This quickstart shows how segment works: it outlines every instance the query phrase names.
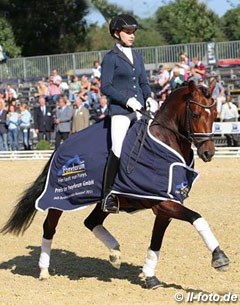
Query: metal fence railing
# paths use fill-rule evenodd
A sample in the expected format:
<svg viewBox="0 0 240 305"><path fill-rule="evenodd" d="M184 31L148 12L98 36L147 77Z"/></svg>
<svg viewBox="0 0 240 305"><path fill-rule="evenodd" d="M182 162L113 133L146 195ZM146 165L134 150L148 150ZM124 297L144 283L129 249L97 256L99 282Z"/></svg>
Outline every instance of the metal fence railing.
<svg viewBox="0 0 240 305"><path fill-rule="evenodd" d="M57 67L62 75L68 75L72 73L77 74L81 74L90 72L93 65L93 61L97 59L101 61L107 50L102 51L98 51L75 53L44 56L30 57L9 59L6 64L0 64L0 81L15 80L19 80L40 79L49 76L52 69ZM206 62L208 61L209 47L209 43L205 42L201 43L195 43L172 45L137 48L136 48L142 55L146 65L152 68L156 68L161 63L173 63L179 61L179 52L184 51L188 54L190 59L196 55L201 60ZM214 55L216 59L230 59L240 58L240 41L231 41L229 42L218 42L212 43L214 46Z"/></svg>

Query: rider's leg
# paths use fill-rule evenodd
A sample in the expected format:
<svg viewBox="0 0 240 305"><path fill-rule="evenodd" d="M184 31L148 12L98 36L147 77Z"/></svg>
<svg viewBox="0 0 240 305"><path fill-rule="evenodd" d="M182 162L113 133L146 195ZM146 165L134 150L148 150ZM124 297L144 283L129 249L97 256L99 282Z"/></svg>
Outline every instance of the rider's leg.
<svg viewBox="0 0 240 305"><path fill-rule="evenodd" d="M119 166L119 161L123 142L131 122L131 116L127 115L116 115L111 117L111 129L112 149L109 156L106 167L104 177L104 187L103 191L104 197L102 204L102 208L104 212L114 213L118 212L119 208L118 198L112 194L109 195L110 191L115 179Z"/></svg>

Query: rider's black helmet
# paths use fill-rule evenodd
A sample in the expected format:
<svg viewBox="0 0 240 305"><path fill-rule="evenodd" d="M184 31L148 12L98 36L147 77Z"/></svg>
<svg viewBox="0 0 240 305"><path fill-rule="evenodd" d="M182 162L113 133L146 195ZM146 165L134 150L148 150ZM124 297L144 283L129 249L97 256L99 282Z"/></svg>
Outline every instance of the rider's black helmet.
<svg viewBox="0 0 240 305"><path fill-rule="evenodd" d="M116 31L120 31L123 29L130 29L137 30L138 28L138 23L135 18L130 15L126 14L122 14L117 16L116 16L110 21L109 28L110 33L112 37L117 38L114 36L114 32Z"/></svg>

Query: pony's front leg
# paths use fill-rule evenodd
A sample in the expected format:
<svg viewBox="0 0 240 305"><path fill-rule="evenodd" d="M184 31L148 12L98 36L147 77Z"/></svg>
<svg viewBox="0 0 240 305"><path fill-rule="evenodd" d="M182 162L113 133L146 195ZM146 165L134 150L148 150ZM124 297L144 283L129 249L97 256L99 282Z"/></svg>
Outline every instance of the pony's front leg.
<svg viewBox="0 0 240 305"><path fill-rule="evenodd" d="M147 254L145 258L143 268L142 270L144 275L145 283L145 287L149 289L155 289L161 286L161 283L155 275L157 264L159 260L159 256L160 250L165 232L167 228L171 221L172 220L168 218L161 214L157 214L155 219L150 246L147 251Z"/></svg>
<svg viewBox="0 0 240 305"><path fill-rule="evenodd" d="M84 223L87 228L92 231L96 238L100 240L109 250L110 252L109 256L109 260L113 267L119 269L121 264L121 257L120 246L118 242L115 238L103 225L103 223L105 219L109 214L105 212L102 211L100 202L98 203L90 214L85 220Z"/></svg>
<svg viewBox="0 0 240 305"><path fill-rule="evenodd" d="M229 260L225 253L220 249L219 243L212 231L207 221L198 213L187 208L182 205L175 202L169 201L164 201L153 207L154 213L162 213L167 217L181 220L186 221L193 225L193 226L202 238L205 244L209 250L212 254L212 265L216 270L223 271L227 270L229 264Z"/></svg>
<svg viewBox="0 0 240 305"><path fill-rule="evenodd" d="M62 213L62 211L50 209L46 218L43 225L43 235L41 247L41 252L40 256L39 261L40 274L39 279L43 280L49 278L49 273L50 257L52 241L54 235L56 231L56 227L58 223L60 217Z"/></svg>

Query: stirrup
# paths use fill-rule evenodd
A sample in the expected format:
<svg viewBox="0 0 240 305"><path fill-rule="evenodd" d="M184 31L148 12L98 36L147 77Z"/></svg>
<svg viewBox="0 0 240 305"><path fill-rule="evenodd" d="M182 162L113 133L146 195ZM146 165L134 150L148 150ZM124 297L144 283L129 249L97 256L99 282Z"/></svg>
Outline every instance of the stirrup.
<svg viewBox="0 0 240 305"><path fill-rule="evenodd" d="M112 213L119 213L119 211L120 203L118 198L115 194L109 193L104 199L103 197L102 203L102 207L103 212Z"/></svg>

